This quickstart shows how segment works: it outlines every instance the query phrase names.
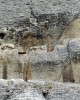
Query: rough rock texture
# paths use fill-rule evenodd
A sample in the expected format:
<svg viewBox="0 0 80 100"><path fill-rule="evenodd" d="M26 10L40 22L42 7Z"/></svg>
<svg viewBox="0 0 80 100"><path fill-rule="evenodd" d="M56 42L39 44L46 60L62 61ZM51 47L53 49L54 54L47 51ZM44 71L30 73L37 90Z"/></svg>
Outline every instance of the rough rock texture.
<svg viewBox="0 0 80 100"><path fill-rule="evenodd" d="M20 78L25 80L26 81L32 79L45 79L55 81L72 82L80 83L80 74L79 76L80 68L79 69L80 61L80 38L75 39L62 41L61 40L60 44L59 44L55 46L53 51L51 52L47 52L47 49L45 45L41 46L38 46L32 47L24 52L21 53L20 50L18 53L18 49L13 48L9 48L10 46L14 46L11 44L7 46L9 47L5 48L7 44L5 45L4 46L5 49L0 49L0 78L8 79L15 78L15 79Z"/></svg>
<svg viewBox="0 0 80 100"><path fill-rule="evenodd" d="M58 19L59 23L58 21L59 25L61 23L63 24L64 23L65 25L65 22L69 22L70 20L74 20L71 17L75 18L73 17L78 14L80 10L79 5L80 7L80 1L78 0L72 1L74 0L68 0L70 1L64 0L66 1L60 0L57 1L53 0L37 0L39 1L35 0L29 0L31 1L26 0L23 0L23 2L20 0L15 1L15 0L14 1L12 0L4 1L6 0L1 0L0 3L1 6L0 7L1 9L0 10L1 14L0 15L2 19L0 21L2 21L1 25L2 29L4 26L5 24L5 26L10 24L11 26L14 22L15 23L19 24L18 23L24 27L25 27L26 24L28 24L27 19L29 19L32 15L34 18L34 20L33 21L37 19L40 21L38 22L43 22L49 20L47 21L52 21L53 19L53 22L57 20L58 17L59 21ZM60 22L60 19L62 19L61 22ZM60 18L62 17L65 19Z"/></svg>
<svg viewBox="0 0 80 100"><path fill-rule="evenodd" d="M0 31L0 42L1 46L0 47L0 78L8 79L15 78L20 78L25 80L26 81L29 79L48 79L56 81L61 81L68 82L66 81L72 82L76 82L80 83L80 77L79 73L80 67L79 69L80 57L80 46L79 23L80 17L79 19L80 13L80 1L78 0L56 0L27 0L22 0L24 1L18 0L10 0L4 1L6 0L1 0L0 3ZM68 40L62 40L67 38L68 36ZM71 38L76 38L74 37L78 37L77 39L73 39Z"/></svg>
<svg viewBox="0 0 80 100"><path fill-rule="evenodd" d="M29 65L28 67L30 68L29 72L30 70L31 78L34 79L48 79L56 81L60 81L69 82L67 81L71 82L75 82L80 83L80 78L79 73L80 69L79 67L80 63L79 65L80 59L80 39L78 38L76 39L75 39L63 41L62 45L60 44L61 45L57 45L55 46L53 51L51 52L44 53L44 52L42 53L40 52L33 55L29 55L28 62L29 60ZM36 75L35 73L36 71Z"/></svg>
<svg viewBox="0 0 80 100"><path fill-rule="evenodd" d="M69 23L74 20L78 18L80 11L80 1L78 0L59 0L55 1L57 0L23 0L24 1L18 0L10 0L4 1L6 0L1 0L0 3L0 24L1 22L0 26L1 30L0 31L0 37L4 39L4 42L14 43L17 47L18 45L20 46L21 44L24 50L27 49L27 48L35 45L50 44L50 49L53 45L53 42L55 45L55 40L57 40L62 36L64 29L68 23ZM27 39L27 37L30 37L30 39ZM29 33L32 35L27 35Z"/></svg>
<svg viewBox="0 0 80 100"><path fill-rule="evenodd" d="M15 79L10 80L6 80L0 79L0 100L80 100L80 86L79 84L63 83L56 82L52 82L41 80L33 80L29 82L25 82L25 81L19 79L15 80Z"/></svg>
<svg viewBox="0 0 80 100"><path fill-rule="evenodd" d="M52 81L80 83L80 32L79 34L80 28L80 0L28 0L0 0L0 78L4 78L0 80L0 100L80 100L80 87L78 84L72 85L74 84L66 84L55 82L50 83L46 81L34 81L36 79L44 79ZM4 79L13 79L11 80L2 80ZM23 80L28 81L29 80L26 84ZM24 79L22 80L18 80L20 79ZM31 80L32 78L33 80L32 82Z"/></svg>

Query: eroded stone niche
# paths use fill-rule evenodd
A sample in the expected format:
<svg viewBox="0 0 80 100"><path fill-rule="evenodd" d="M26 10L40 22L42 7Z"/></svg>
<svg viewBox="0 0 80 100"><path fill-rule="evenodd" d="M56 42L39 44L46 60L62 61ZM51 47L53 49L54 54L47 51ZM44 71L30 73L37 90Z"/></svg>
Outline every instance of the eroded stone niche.
<svg viewBox="0 0 80 100"><path fill-rule="evenodd" d="M35 33L35 34L32 32L25 29L26 30L18 32L13 28L11 28L7 30L6 27L4 30L0 31L0 38L2 41L2 43L11 43L15 45L15 47L21 49L22 47L23 53L27 52L25 51L30 48L30 47L42 45L46 45L47 47L47 52L49 52L53 50L54 48L52 40L53 42L53 40L51 35L47 33L47 29L42 28L41 30L44 32L40 33Z"/></svg>
<svg viewBox="0 0 80 100"><path fill-rule="evenodd" d="M24 50L26 50L30 48L30 47L37 46L46 45L47 47L47 52L49 52L53 50L53 48L54 50L53 45L50 44L52 39L52 36L48 34L44 33L43 35L36 36L38 35L33 35L32 33L28 33L28 34L24 36L22 40L22 44L21 44Z"/></svg>

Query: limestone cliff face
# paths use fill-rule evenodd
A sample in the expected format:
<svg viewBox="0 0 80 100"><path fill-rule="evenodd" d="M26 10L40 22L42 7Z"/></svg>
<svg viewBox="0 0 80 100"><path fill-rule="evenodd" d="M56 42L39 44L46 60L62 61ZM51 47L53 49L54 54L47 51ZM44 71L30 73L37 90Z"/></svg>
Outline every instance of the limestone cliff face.
<svg viewBox="0 0 80 100"><path fill-rule="evenodd" d="M76 39L68 40L62 42L62 44L58 45L55 46L53 51L51 52L47 52L47 49L45 45L41 46L39 46L31 47L31 48L27 50L25 54L20 54L22 53L18 52L18 49L12 47L15 47L11 44L9 44L1 45L0 60L0 78L9 79L14 78L18 79L16 78L24 79L25 81L33 79L45 79L53 81L69 82L73 82L80 83L80 74L79 76L80 68L79 69L80 61L80 38Z"/></svg>
<svg viewBox="0 0 80 100"><path fill-rule="evenodd" d="M15 78L21 78L25 80L26 81L30 79L49 79L55 81L71 82L75 82L80 83L80 77L79 73L80 71L79 67L80 59L80 37L79 33L80 29L80 17L79 19L80 13L80 0L56 0L22 0L13 0L15 1L11 0L4 1L6 0L1 0L0 3L0 31L0 45L1 43L0 50L0 78L8 79ZM79 38L77 39L71 39L73 38Z"/></svg>
<svg viewBox="0 0 80 100"><path fill-rule="evenodd" d="M66 25L77 18L78 18L80 11L80 1L78 0L63 0L65 1L61 0L42 0L22 0L24 1L18 0L12 0L4 1L6 0L1 0L0 3L0 22L1 23L0 26L1 30L0 35L1 38L4 38L4 42L11 42L15 44L16 46L20 45L18 46L22 45L23 49L27 49L25 48L33 46L35 45L50 44L51 48L52 47L54 42L54 45L56 41L54 40L58 40L61 37L63 32ZM32 35L28 41L27 38L30 37L26 35L29 33ZM4 31L3 29L4 27Z"/></svg>

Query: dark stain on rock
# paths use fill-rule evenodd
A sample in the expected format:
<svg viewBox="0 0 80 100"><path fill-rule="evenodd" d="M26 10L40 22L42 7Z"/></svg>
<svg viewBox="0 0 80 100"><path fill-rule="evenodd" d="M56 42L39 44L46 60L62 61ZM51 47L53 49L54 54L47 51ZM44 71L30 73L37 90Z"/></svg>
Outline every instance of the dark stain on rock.
<svg viewBox="0 0 80 100"><path fill-rule="evenodd" d="M7 79L7 62L5 61L3 61L3 79Z"/></svg>
<svg viewBox="0 0 80 100"><path fill-rule="evenodd" d="M75 81L73 77L73 73L71 61L70 62L68 66L64 68L63 73L63 82L73 82L74 84Z"/></svg>

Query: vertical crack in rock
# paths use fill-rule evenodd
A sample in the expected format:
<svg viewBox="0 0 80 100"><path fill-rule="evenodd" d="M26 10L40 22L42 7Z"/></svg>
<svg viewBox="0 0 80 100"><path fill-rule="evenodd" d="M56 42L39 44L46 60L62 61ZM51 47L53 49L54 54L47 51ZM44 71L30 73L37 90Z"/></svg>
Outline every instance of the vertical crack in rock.
<svg viewBox="0 0 80 100"><path fill-rule="evenodd" d="M27 68L26 63L24 63L24 67L23 74L23 78L26 82L27 80Z"/></svg>
<svg viewBox="0 0 80 100"><path fill-rule="evenodd" d="M42 92L43 96L46 100L48 100L47 97L48 99L47 95L48 97L48 92Z"/></svg>
<svg viewBox="0 0 80 100"><path fill-rule="evenodd" d="M5 60L3 60L3 79L7 79L7 61Z"/></svg>

